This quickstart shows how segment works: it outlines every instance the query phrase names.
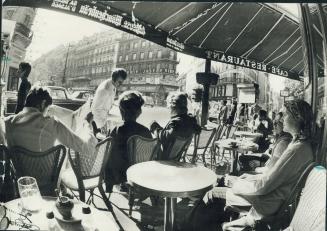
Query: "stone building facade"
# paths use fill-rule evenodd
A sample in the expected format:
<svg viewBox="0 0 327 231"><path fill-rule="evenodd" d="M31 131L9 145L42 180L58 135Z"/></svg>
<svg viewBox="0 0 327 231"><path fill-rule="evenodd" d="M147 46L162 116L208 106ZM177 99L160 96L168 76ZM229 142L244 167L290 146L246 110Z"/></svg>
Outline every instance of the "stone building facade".
<svg viewBox="0 0 327 231"><path fill-rule="evenodd" d="M13 28L10 32L8 37L8 49L6 49L6 53L4 55L2 66L3 70L1 70L3 74L2 77L4 82L6 83L5 90L14 91L18 89L19 82L19 78L17 75L17 71L20 63L25 60L26 51L27 47L32 43L33 33L31 29L36 13L36 9L27 7L11 7L7 6L2 8L2 39L5 35L6 27L13 26Z"/></svg>
<svg viewBox="0 0 327 231"><path fill-rule="evenodd" d="M143 95L148 96L153 98L156 105L165 105L165 100L169 92L179 90L179 85L177 82L178 75L176 71L176 67L178 63L177 58L177 52L167 48L158 45L130 34L124 33L119 40L119 46L117 60L117 67L121 67L126 69L128 74L128 79L125 81L123 86L119 89L119 93L126 90L139 90Z"/></svg>

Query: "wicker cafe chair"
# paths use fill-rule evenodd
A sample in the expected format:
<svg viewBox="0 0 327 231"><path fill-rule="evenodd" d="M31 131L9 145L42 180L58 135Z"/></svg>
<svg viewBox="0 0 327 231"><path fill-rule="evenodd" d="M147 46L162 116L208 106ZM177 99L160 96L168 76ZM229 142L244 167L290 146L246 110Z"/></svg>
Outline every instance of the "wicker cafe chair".
<svg viewBox="0 0 327 231"><path fill-rule="evenodd" d="M129 138L127 142L127 149L129 164L132 165L139 163L156 159L161 150L160 145L158 139L151 139L142 137L138 135L134 135ZM129 215L131 216L135 198L135 192L132 186L129 186Z"/></svg>
<svg viewBox="0 0 327 231"><path fill-rule="evenodd" d="M201 130L201 133L195 135L194 138L194 149L191 163L195 163L198 157L197 156L199 152L200 151L201 151L202 159L204 166L207 166L205 159L205 155L207 150L211 148L212 142L217 130L216 128L210 129L204 128L204 126Z"/></svg>
<svg viewBox="0 0 327 231"><path fill-rule="evenodd" d="M44 152L33 152L21 147L16 146L10 149L10 157L16 170L16 174L17 178L24 176L31 176L35 178L39 187L42 196L54 196L57 185L59 174L64 160L66 155L66 148L62 145L58 145Z"/></svg>
<svg viewBox="0 0 327 231"><path fill-rule="evenodd" d="M180 161L180 159L186 155L187 150L192 140L193 136L193 135L187 138L180 137L176 137L174 142L167 148L167 153L164 158L161 158L159 159L170 160Z"/></svg>
<svg viewBox="0 0 327 231"><path fill-rule="evenodd" d="M220 125L217 129L217 131L213 141L213 145L211 147L211 151L210 149L211 155L211 166L213 166L213 164L216 164L216 154L219 160L220 154L219 149L215 143L215 142L220 140L223 139L224 135L227 133L227 129L228 129L227 125Z"/></svg>
<svg viewBox="0 0 327 231"><path fill-rule="evenodd" d="M302 230L319 231L326 230L326 169L321 166L315 166L310 173L307 179L304 187L297 207L295 213L293 217L290 226L285 230Z"/></svg>
<svg viewBox="0 0 327 231"><path fill-rule="evenodd" d="M238 127L237 125L232 125L228 127L227 136L227 138L233 138L234 134Z"/></svg>
<svg viewBox="0 0 327 231"><path fill-rule="evenodd" d="M112 207L110 202L104 191L103 186L103 179L104 169L107 163L110 154L111 148L111 136L99 142L96 146L96 150L94 154L84 153L75 153L74 157L70 151L69 154L69 160L71 164L72 168L65 170L62 175L62 181L65 186L71 190L79 192L79 197L81 201L85 202L85 192L86 190L90 192L90 195L86 202L88 204L92 203L95 207L94 200L94 196L99 196L94 193L94 189L98 188L102 199L105 203L109 211L112 211Z"/></svg>

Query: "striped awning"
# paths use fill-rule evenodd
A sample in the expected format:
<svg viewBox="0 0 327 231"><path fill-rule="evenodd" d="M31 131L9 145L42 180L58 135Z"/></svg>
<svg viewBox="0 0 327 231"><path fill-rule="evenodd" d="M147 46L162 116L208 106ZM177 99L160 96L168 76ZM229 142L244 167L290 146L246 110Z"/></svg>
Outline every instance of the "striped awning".
<svg viewBox="0 0 327 231"><path fill-rule="evenodd" d="M299 80L303 76L304 66L301 35L299 23L284 13L267 4L260 3L222 2L138 2L112 1L48 0L7 0L3 5L20 5L53 9L80 16L102 23L133 34L161 45L196 57L214 60L220 62L231 64Z"/></svg>

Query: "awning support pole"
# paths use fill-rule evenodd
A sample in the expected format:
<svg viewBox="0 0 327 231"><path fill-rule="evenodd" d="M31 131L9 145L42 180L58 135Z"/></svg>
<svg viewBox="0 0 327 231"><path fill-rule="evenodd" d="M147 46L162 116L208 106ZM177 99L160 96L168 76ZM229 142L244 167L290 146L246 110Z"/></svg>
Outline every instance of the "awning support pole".
<svg viewBox="0 0 327 231"><path fill-rule="evenodd" d="M210 81L208 84L204 84L203 86L204 88L202 100L202 106L201 121L201 125L202 127L206 125L207 123L208 114L209 104L209 99ZM206 58L205 67L205 73L210 73L211 71L211 60L207 59Z"/></svg>

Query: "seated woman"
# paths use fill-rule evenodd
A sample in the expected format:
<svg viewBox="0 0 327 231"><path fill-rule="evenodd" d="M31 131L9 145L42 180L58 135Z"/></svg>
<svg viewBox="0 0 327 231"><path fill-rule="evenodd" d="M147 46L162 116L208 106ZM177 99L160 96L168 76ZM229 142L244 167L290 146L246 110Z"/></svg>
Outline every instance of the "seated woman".
<svg viewBox="0 0 327 231"><path fill-rule="evenodd" d="M212 230L213 227L217 231L217 226L221 229L220 224L227 220L224 211L225 203L230 204L229 202L234 195L242 198L249 203L252 207L246 217L224 225L224 229L226 230L235 224L239 226L250 226L254 225L256 220L260 220L264 217L274 215L291 192L298 179L304 170L313 160L313 153L310 141L310 134L312 118L312 111L310 105L302 100L293 100L285 103L285 107L284 130L292 135L292 141L282 155L270 170L257 175L244 174L236 181L232 185L230 190L221 187L217 187L209 191L196 207L192 213L189 222L191 223L185 230ZM215 227L207 225L212 223Z"/></svg>
<svg viewBox="0 0 327 231"><path fill-rule="evenodd" d="M289 144L292 140L292 136L288 133L283 131L283 117L282 119L283 114L279 113L275 120L273 124L274 126L274 142L266 152L261 154L257 153L246 155L241 155L239 158L239 163L243 171L250 171L254 170L259 173L271 168L275 164ZM266 162L265 167L259 167L261 162Z"/></svg>
<svg viewBox="0 0 327 231"><path fill-rule="evenodd" d="M135 91L127 91L122 94L119 100L119 107L122 118L124 122L123 125L117 126L113 129L110 135L112 138L112 151L109 157L108 164L106 168L105 175L106 190L111 193L113 185L126 182L126 171L129 166L127 152L127 141L131 136L135 135L139 135L146 138L153 138L148 128L136 122L136 120L142 112L141 108L144 104L144 100L139 92ZM127 188L124 188L124 184L121 184L121 190L123 191Z"/></svg>
<svg viewBox="0 0 327 231"><path fill-rule="evenodd" d="M181 137L186 138L190 137L195 133L201 132L201 127L197 123L196 118L188 114L187 103L187 94L180 92L176 92L171 94L167 98L167 106L170 110L171 118L167 124L164 129L155 121L151 124L150 129L159 139L161 141L163 152L161 159L167 160L169 155L169 148L175 141L175 137Z"/></svg>

